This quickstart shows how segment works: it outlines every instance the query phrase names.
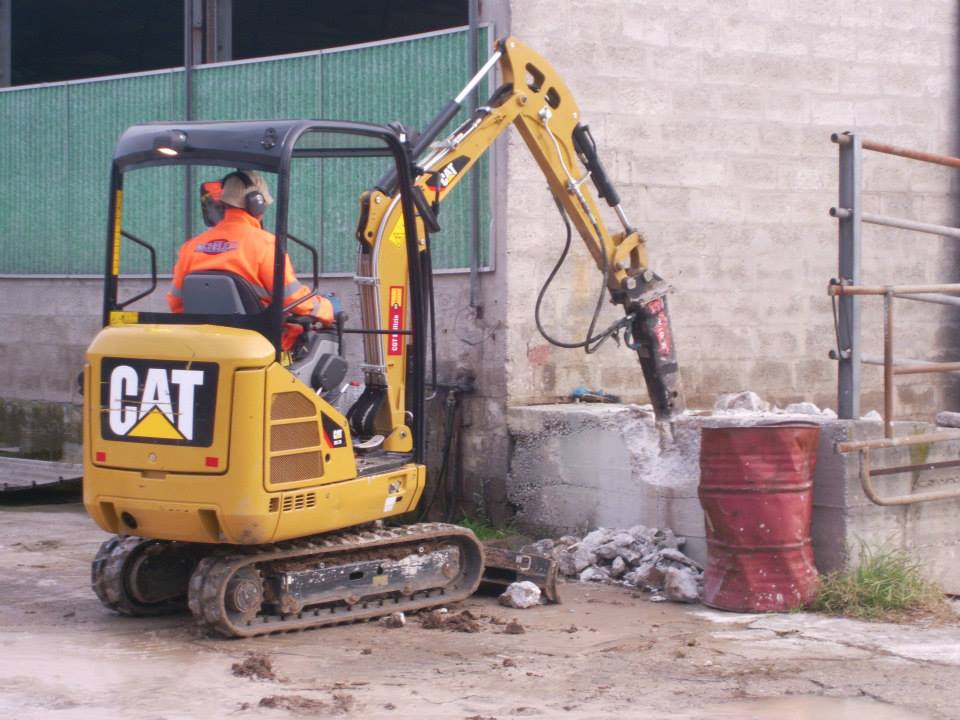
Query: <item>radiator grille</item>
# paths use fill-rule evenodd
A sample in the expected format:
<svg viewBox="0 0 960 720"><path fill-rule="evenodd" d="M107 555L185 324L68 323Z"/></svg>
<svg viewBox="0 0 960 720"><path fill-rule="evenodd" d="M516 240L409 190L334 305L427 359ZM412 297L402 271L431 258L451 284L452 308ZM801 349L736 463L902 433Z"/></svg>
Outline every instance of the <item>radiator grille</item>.
<svg viewBox="0 0 960 720"><path fill-rule="evenodd" d="M271 426L271 451L275 452L315 446L320 444L318 424L314 421L310 422Z"/></svg>
<svg viewBox="0 0 960 720"><path fill-rule="evenodd" d="M271 404L271 420L280 420L315 416L316 412L314 405L306 396L296 392L285 392L272 395Z"/></svg>
<svg viewBox="0 0 960 720"><path fill-rule="evenodd" d="M321 452L307 452L293 455L278 456L271 458L271 483L280 483L296 482L314 478L319 478L322 474Z"/></svg>
<svg viewBox="0 0 960 720"><path fill-rule="evenodd" d="M314 508L316 505L316 495L312 492L293 495L286 495L283 499L283 511L287 512Z"/></svg>

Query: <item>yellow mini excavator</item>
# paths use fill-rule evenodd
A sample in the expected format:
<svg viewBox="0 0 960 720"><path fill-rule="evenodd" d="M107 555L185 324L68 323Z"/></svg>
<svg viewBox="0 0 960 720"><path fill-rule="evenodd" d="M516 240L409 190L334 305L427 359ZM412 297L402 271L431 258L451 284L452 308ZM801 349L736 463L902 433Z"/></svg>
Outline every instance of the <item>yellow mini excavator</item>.
<svg viewBox="0 0 960 720"><path fill-rule="evenodd" d="M546 178L564 218L572 222L602 273L603 292L624 309L623 318L602 332L591 327L580 346L590 351L606 338L621 335L638 357L658 419L669 420L684 408L662 280L649 269L643 237L630 225L569 89L547 62L513 37L500 41L485 66L418 136L399 126L316 120L145 123L131 127L119 138L112 165L102 329L88 348L84 370L84 502L88 512L111 537L101 547L92 564L92 587L105 606L128 615L151 615L189 608L200 625L223 636L241 637L341 623L455 602L475 592L484 570L484 548L468 529L441 523L398 525L380 522L415 510L425 487L425 407L428 320L431 309L430 241L440 204L503 130L514 124ZM154 248L124 226L124 190L143 169L185 165L248 169L273 174L276 191L274 291L266 306L240 277L220 272L186 276L183 314L129 310L157 286ZM357 282L361 301L362 327L308 328L292 357L282 350L281 337L293 307L284 305L283 269L288 243L302 244L314 260L312 297L317 291L317 250L289 232L291 168L315 162L381 157L390 169L360 200ZM365 392L342 414L332 400L345 374L342 337L352 331L363 338ZM150 288L121 301L121 250L125 238L154 257ZM459 128L435 142L473 88L498 63L503 83ZM585 178L589 178L623 224L622 232L609 234Z"/></svg>

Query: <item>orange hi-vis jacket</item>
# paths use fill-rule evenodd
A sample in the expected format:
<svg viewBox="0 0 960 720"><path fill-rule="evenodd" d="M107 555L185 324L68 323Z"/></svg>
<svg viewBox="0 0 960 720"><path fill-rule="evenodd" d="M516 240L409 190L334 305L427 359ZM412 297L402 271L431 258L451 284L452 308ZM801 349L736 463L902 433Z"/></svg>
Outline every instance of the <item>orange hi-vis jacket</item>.
<svg viewBox="0 0 960 720"><path fill-rule="evenodd" d="M259 220L239 208L226 207L224 219L218 224L188 241L181 248L173 273L172 287L166 298L172 312L183 312L182 290L184 277L192 272L213 271L226 271L234 273L250 281L258 291L262 304L268 305L272 296L275 240L274 235L262 229ZM301 315L311 316L328 325L334 323L333 306L326 298L314 297L293 308L292 312ZM310 290L297 279L290 259L286 256L284 275L284 301L285 305L309 294ZM288 344L285 332L284 347Z"/></svg>

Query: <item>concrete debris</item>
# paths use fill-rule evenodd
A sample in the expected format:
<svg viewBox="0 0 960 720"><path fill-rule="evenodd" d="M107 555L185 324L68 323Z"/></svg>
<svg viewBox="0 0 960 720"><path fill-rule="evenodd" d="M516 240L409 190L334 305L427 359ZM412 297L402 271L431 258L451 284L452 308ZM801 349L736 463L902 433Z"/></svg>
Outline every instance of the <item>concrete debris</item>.
<svg viewBox="0 0 960 720"><path fill-rule="evenodd" d="M575 571L578 573L589 567L594 565L597 561L596 553L582 545L574 550L573 560Z"/></svg>
<svg viewBox="0 0 960 720"><path fill-rule="evenodd" d="M681 602L697 602L703 582L703 568L680 550L686 540L669 529L660 529L637 525L625 530L598 528L579 539L568 535L552 542L550 554L557 562L560 574L566 577L575 577L581 582L615 583L653 593L658 598ZM527 548L549 546L543 540Z"/></svg>
<svg viewBox="0 0 960 720"><path fill-rule="evenodd" d="M580 582L605 582L611 579L609 571L606 568L598 566L591 566L582 571L579 575Z"/></svg>
<svg viewBox="0 0 960 720"><path fill-rule="evenodd" d="M401 612L395 612L385 617L381 618L379 622L382 626L393 629L403 627L406 623L405 613Z"/></svg>
<svg viewBox="0 0 960 720"><path fill-rule="evenodd" d="M936 416L936 424L941 427L947 427L956 428L960 427L960 413L948 411L941 411Z"/></svg>
<svg viewBox="0 0 960 720"><path fill-rule="evenodd" d="M499 598L500 604L509 607L520 609L526 609L535 606L540 602L541 592L539 588L535 583L528 581L512 582Z"/></svg>
<svg viewBox="0 0 960 720"><path fill-rule="evenodd" d="M624 559L618 556L613 559L609 573L611 578L616 579L620 579L626 572L628 566Z"/></svg>
<svg viewBox="0 0 960 720"><path fill-rule="evenodd" d="M667 567L664 572L663 592L666 598L675 602L691 603L699 601L698 575L688 567L680 569L673 567Z"/></svg>
<svg viewBox="0 0 960 720"><path fill-rule="evenodd" d="M818 417L824 419L836 419L837 415L834 410L827 408L821 409L815 403L806 401L791 403L782 409L764 400L758 395L750 390L738 393L729 393L721 394L715 402L714 409L716 413L729 415L748 416L768 413L778 415L805 415Z"/></svg>
<svg viewBox="0 0 960 720"><path fill-rule="evenodd" d="M791 403L784 408L784 412L791 414L820 415L822 411L818 406L811 402L800 402L798 403Z"/></svg>
<svg viewBox="0 0 960 720"><path fill-rule="evenodd" d="M715 403L714 408L715 411L735 411L766 412L770 410L770 404L763 400L755 393L751 391L745 391L737 393L725 393L720 395Z"/></svg>

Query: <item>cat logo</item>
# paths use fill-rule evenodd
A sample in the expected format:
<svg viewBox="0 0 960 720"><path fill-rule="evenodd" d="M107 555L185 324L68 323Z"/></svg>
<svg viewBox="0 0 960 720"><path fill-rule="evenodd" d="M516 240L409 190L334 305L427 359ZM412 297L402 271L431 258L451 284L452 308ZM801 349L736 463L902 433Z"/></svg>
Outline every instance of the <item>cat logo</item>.
<svg viewBox="0 0 960 720"><path fill-rule="evenodd" d="M431 173L425 185L431 190L435 192L441 192L446 189L469 162L469 158L465 156L458 156L446 165L441 170Z"/></svg>
<svg viewBox="0 0 960 720"><path fill-rule="evenodd" d="M192 363L161 361L127 360L108 358L103 361L101 375L101 435L106 440L122 440L140 442L209 446L212 441L218 367L216 363Z"/></svg>

